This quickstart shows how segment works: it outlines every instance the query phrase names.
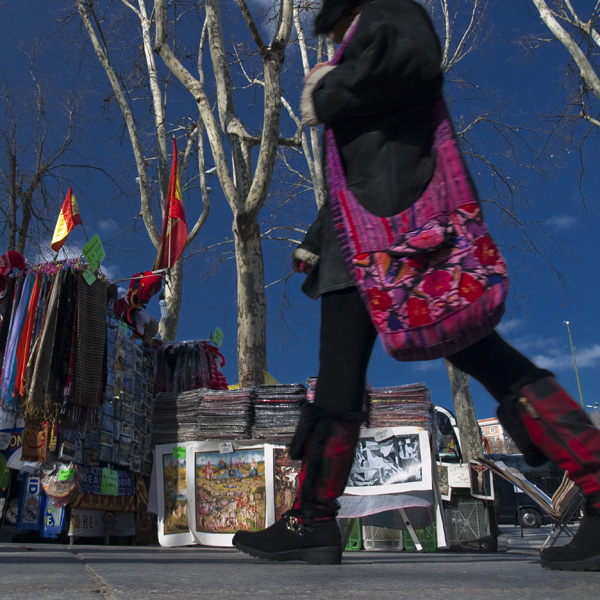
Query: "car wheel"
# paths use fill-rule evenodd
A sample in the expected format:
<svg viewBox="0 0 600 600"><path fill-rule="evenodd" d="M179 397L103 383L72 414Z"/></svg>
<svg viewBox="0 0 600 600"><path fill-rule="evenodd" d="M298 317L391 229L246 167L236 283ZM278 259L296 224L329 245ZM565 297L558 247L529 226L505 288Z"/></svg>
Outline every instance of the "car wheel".
<svg viewBox="0 0 600 600"><path fill-rule="evenodd" d="M526 528L533 528L540 527L542 520L541 515L536 509L522 509L519 513L518 518L518 522L521 527Z"/></svg>

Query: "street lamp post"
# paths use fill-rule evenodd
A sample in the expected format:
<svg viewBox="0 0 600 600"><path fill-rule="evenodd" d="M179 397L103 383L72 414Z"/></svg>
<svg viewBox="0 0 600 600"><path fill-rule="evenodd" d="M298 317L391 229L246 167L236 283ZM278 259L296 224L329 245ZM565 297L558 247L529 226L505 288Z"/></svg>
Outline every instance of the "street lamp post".
<svg viewBox="0 0 600 600"><path fill-rule="evenodd" d="M571 334L570 330L569 321L564 321L565 326L566 325L568 333L570 344L573 360L575 371L578 388L581 404L584 408L584 403L582 393L579 376L578 371Z"/></svg>

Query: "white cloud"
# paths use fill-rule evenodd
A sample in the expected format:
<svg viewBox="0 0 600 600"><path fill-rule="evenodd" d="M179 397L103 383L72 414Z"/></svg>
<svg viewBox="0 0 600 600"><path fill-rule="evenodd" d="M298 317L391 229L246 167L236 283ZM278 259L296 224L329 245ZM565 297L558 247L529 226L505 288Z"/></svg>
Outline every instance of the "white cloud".
<svg viewBox="0 0 600 600"><path fill-rule="evenodd" d="M500 324L497 326L497 330L503 335L507 335L515 332L520 329L524 322L521 320L513 318L507 318L502 320Z"/></svg>
<svg viewBox="0 0 600 600"><path fill-rule="evenodd" d="M532 357L533 362L537 364L540 368L544 368L550 370L556 370L568 368L573 369L573 356L569 349L556 349L549 352L539 354ZM596 367L600 365L600 344L593 344L584 348L574 348L575 356L578 368Z"/></svg>
<svg viewBox="0 0 600 600"><path fill-rule="evenodd" d="M548 219L546 222L547 225L557 230L565 230L574 228L577 224L577 220L575 216L564 214L556 215Z"/></svg>
<svg viewBox="0 0 600 600"><path fill-rule="evenodd" d="M118 273L118 267L113 268L113 267L108 266L104 263L102 263L100 268L101 272L105 275L108 280L111 281L117 277Z"/></svg>
<svg viewBox="0 0 600 600"><path fill-rule="evenodd" d="M544 337L537 334L529 334L507 339L508 343L523 354L528 355L538 352L543 353L549 348L563 348L563 341L560 342L555 338Z"/></svg>
<svg viewBox="0 0 600 600"><path fill-rule="evenodd" d="M70 245L67 241L60 250L57 257L55 252L49 248L42 250L34 259L35 264L50 262L54 262L56 256L56 260L75 259L81 256L82 252L82 248L79 246Z"/></svg>
<svg viewBox="0 0 600 600"><path fill-rule="evenodd" d="M97 225L99 230L103 233L114 233L118 229L119 225L115 220L111 219L101 220Z"/></svg>

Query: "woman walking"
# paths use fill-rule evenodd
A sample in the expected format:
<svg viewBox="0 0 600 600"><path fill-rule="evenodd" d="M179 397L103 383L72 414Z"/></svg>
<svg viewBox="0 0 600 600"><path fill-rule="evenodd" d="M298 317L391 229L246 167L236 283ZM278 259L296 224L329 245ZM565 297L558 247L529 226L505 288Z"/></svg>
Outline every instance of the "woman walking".
<svg viewBox="0 0 600 600"><path fill-rule="evenodd" d="M347 184L360 206L381 219L403 214L415 206L432 182L439 158L436 154L434 117L442 99L441 48L427 12L414 0L325 0L315 22L315 33L327 35L342 46L332 63L320 63L306 76L302 102L304 123L311 125L325 123L333 134ZM343 546L336 520L338 500L345 488L364 416L362 409L367 368L378 330L357 285L356 273L349 267L339 240L339 216L334 206L331 159L329 165L330 197L293 256L293 269L308 274L303 289L308 296L321 300L320 363L314 403L305 405L289 451L291 458L302 460L299 489L293 508L272 526L261 532L238 532L232 541L237 548L252 555L273 561L298 560L319 564L340 564ZM585 514L575 538L566 546L547 548L541 554L542 566L553 569L600 570L600 432L548 371L542 370L504 341L494 328L502 314L503 304L492 314L483 313L475 331L463 336L444 356L455 366L478 380L499 403L498 415L531 463L549 459L564 469L585 495Z"/></svg>

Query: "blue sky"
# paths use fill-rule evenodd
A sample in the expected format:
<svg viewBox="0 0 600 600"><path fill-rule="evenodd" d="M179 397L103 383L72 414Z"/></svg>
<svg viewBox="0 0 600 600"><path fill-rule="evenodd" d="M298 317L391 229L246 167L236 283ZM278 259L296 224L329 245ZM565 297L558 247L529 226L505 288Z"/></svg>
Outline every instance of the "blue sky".
<svg viewBox="0 0 600 600"><path fill-rule="evenodd" d="M493 210L490 214L492 233L505 252L511 272L515 275L506 314L499 331L540 366L553 370L569 392L579 401L579 393L567 329L563 321L569 321L585 405L600 401L600 343L597 311L599 284L597 249L599 176L589 168L582 184L578 179L574 166L578 158L578 147L574 147L571 155L547 156L549 167L546 180L535 179L535 205L526 212L528 220L541 222L560 243L564 252L556 254L550 243L545 250L559 271L566 276L569 286L566 294L544 262L528 253L523 259L515 247L518 239L510 229L503 228ZM516 42L524 31L543 32L526 1L506 0L495 7L494 26L504 37L482 57L474 78L477 85L496 90L518 112L535 114L560 105L562 76L567 51L544 46L533 62ZM300 290L302 276L296 274L287 280L288 299L284 319L278 319L278 307L283 304L283 284L278 280L291 274L290 261L282 261L280 252L265 244L266 268L271 316L269 324L269 372L282 383L300 382L317 373L318 305L304 297ZM229 383L236 382L235 339L236 316L232 259L227 260L218 274L202 277L202 259L187 262L186 298L179 325L178 340L205 339L218 326L226 333L222 351L228 361L224 371ZM73 184L88 235L99 234L103 241L115 238L102 270L111 278L123 278L150 267L156 254L144 232L126 242L114 235L121 225L134 222L139 208L135 203L121 206L103 201L103 182L79 180ZM424 381L429 386L435 403L452 409L450 389L443 361L403 364L388 357L377 342L369 373L370 382L377 387ZM41 0L0 3L0 50L5 58L4 68L19 65L11 39L26 40L43 22L43 13L37 11ZM117 149L102 134L102 115L96 113L88 125L89 153L109 170L117 154L127 155L127 140ZM200 234L198 243L205 244L231 233L230 211L221 198L216 181L208 183L214 190L208 230ZM491 417L495 412L494 403L480 385L471 383L478 418ZM81 231L75 230L68 243L75 249L86 243ZM581 184L590 203L583 209L580 194ZM154 299L148 310L158 317L158 302ZM473 175L482 192L487 184ZM59 76L62 61L57 57L55 67ZM56 198L57 215L63 198ZM135 186L133 171L127 183ZM189 222L198 215L188 213ZM461 106L453 105L456 114Z"/></svg>

